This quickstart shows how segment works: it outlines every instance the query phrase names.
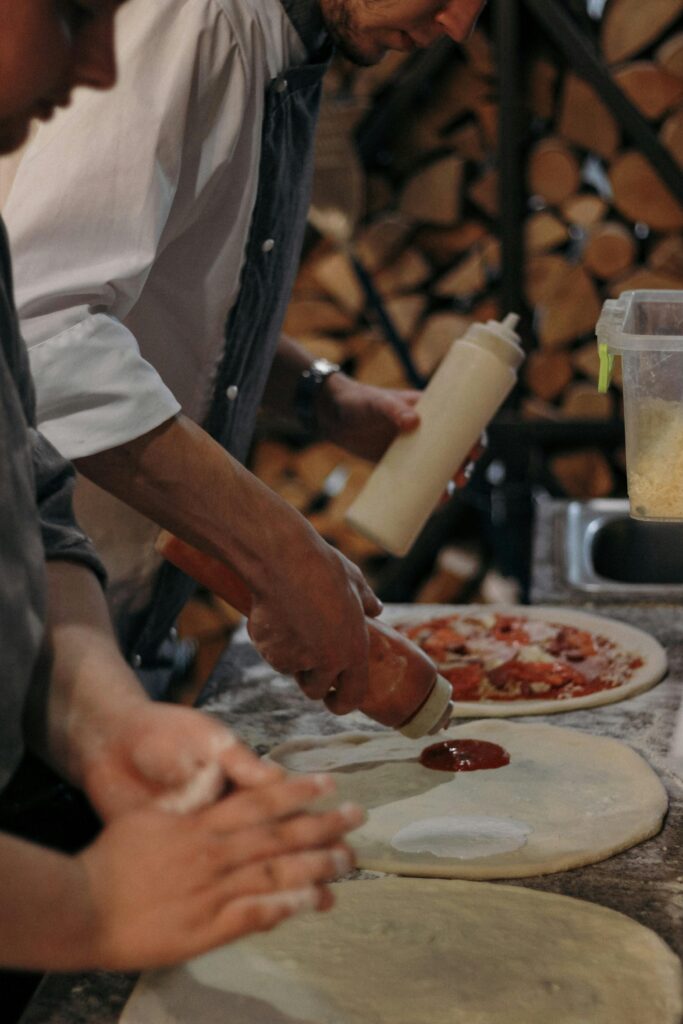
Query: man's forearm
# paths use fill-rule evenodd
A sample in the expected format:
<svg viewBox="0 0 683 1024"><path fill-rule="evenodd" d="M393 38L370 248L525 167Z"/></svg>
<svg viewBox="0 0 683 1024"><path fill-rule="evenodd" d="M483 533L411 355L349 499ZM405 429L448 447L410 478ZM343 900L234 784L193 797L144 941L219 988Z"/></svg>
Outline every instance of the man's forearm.
<svg viewBox="0 0 683 1024"><path fill-rule="evenodd" d="M0 966L36 970L73 970L94 968L99 965L92 959L93 918L82 868L78 860L6 835L0 834L0 914Z"/></svg>
<svg viewBox="0 0 683 1024"><path fill-rule="evenodd" d="M221 559L238 572L252 593L248 633L259 652L279 673L296 676L304 672L309 697L324 697L334 685L336 694L343 688L345 698L336 705L339 714L360 706L367 687L368 633L364 614L377 615L382 608L358 568L321 539L307 520L233 459L199 427L182 415L140 439L80 462L78 467L92 480L198 549Z"/></svg>
<svg viewBox="0 0 683 1024"><path fill-rule="evenodd" d="M88 478L182 539L228 562L254 587L264 586L263 567L272 563L288 538L294 543L305 541L305 535L312 532L302 517L296 515L286 503L245 469L202 429L186 417L180 415L140 438L118 447L77 461L77 468Z"/></svg>
<svg viewBox="0 0 683 1024"><path fill-rule="evenodd" d="M44 656L38 668L28 699L25 720L26 740L32 749L75 785L83 786L86 759L96 755L97 748L111 732L113 724L139 705L147 703L147 698L119 651L101 588L95 576L85 566L65 561L47 562L47 585L48 607Z"/></svg>
<svg viewBox="0 0 683 1024"><path fill-rule="evenodd" d="M265 391L263 402L265 407L271 412L283 417L291 417L293 413L296 389L302 373L310 366L312 359L310 353L293 339L286 335L281 335L276 354Z"/></svg>

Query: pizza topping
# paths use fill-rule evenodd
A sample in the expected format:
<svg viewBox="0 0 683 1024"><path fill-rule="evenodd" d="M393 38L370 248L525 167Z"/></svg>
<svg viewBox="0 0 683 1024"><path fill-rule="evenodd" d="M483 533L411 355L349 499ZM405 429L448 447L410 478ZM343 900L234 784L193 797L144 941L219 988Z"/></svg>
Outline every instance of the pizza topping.
<svg viewBox="0 0 683 1024"><path fill-rule="evenodd" d="M444 771L473 771L500 768L510 763L510 755L506 750L497 744L486 741L467 739L443 741L426 747L422 752L419 759L423 766L430 769Z"/></svg>
<svg viewBox="0 0 683 1024"><path fill-rule="evenodd" d="M494 688L505 690L506 698L511 689L519 688L522 696L554 696L550 691L569 685L581 687L586 681L585 677L576 669L560 661L526 662L514 659L489 672L489 679Z"/></svg>
<svg viewBox="0 0 683 1024"><path fill-rule="evenodd" d="M437 661L442 660L450 654L466 656L468 652L466 638L453 627L452 621L448 618L434 620L428 624L408 628L404 630L405 634L421 646L426 653Z"/></svg>
<svg viewBox="0 0 683 1024"><path fill-rule="evenodd" d="M453 699L460 700L478 700L479 689L484 677L484 668L480 662L472 662L466 664L444 669L442 675L451 683Z"/></svg>
<svg viewBox="0 0 683 1024"><path fill-rule="evenodd" d="M431 656L441 658L450 653L454 654L467 655L467 648L465 638L447 626L436 630L425 638L423 646L425 651Z"/></svg>
<svg viewBox="0 0 683 1024"><path fill-rule="evenodd" d="M551 654L564 656L568 661L581 661L596 654L596 649L591 635L587 632L571 627L562 627L548 646L548 650Z"/></svg>
<svg viewBox="0 0 683 1024"><path fill-rule="evenodd" d="M565 700L621 686L641 667L644 661L607 637L574 627L541 619L528 618L520 614L466 614L448 615L421 623L403 626L402 631L427 652L436 663L440 673L451 682L454 700L458 701Z"/></svg>
<svg viewBox="0 0 683 1024"><path fill-rule="evenodd" d="M545 651L538 644L534 644L527 647L521 648L516 655L517 660L524 662L539 662L552 663L556 660L553 654Z"/></svg>
<svg viewBox="0 0 683 1024"><path fill-rule="evenodd" d="M530 640L529 634L525 626L524 620L519 617L501 615L497 615L495 624L491 631L491 635L496 639L515 644L528 644Z"/></svg>

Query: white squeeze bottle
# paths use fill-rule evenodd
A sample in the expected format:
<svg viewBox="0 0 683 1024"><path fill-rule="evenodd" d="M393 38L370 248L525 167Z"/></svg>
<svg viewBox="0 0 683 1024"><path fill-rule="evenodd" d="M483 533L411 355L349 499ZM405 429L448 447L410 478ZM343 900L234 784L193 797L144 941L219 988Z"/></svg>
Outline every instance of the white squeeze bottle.
<svg viewBox="0 0 683 1024"><path fill-rule="evenodd" d="M518 369L525 357L516 328L520 318L512 312L502 322L472 323L463 337L455 340L417 402L420 423L416 430L398 437L387 450L347 513L346 520L350 525L395 555L403 555L408 551L448 484L516 383Z"/></svg>

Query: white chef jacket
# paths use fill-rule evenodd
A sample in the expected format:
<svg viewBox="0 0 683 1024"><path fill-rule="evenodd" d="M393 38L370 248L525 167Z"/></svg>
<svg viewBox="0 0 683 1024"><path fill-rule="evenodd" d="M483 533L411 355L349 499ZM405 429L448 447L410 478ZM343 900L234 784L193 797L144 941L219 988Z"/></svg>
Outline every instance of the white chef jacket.
<svg viewBox="0 0 683 1024"><path fill-rule="evenodd" d="M43 433L69 459L91 455L143 435L181 411L201 423L211 399L214 377L225 347L224 324L239 291L240 276L257 187L264 96L267 83L306 58L306 48L277 0L129 0L117 17L120 81L111 93L78 90L72 106L38 131L19 167L4 210L15 260L16 300L36 382L38 422ZM157 527L111 496L81 478L75 499L78 518L99 547L110 577L110 598L116 618L145 605L159 561L151 547Z"/></svg>

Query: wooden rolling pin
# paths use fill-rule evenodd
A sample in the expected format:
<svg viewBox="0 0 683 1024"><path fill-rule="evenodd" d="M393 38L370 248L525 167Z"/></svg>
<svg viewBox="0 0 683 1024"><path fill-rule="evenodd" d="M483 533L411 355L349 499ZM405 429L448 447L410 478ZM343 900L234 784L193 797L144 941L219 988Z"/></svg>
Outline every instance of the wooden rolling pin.
<svg viewBox="0 0 683 1024"><path fill-rule="evenodd" d="M449 682L437 673L436 667L426 654L404 636L375 619L367 618L369 642L369 688L360 710L377 722L397 729L410 738L417 738L443 728L450 720L452 688ZM200 551L166 531L162 531L156 543L157 551L167 560L248 617L252 602L252 595L246 584L230 566L216 558Z"/></svg>

